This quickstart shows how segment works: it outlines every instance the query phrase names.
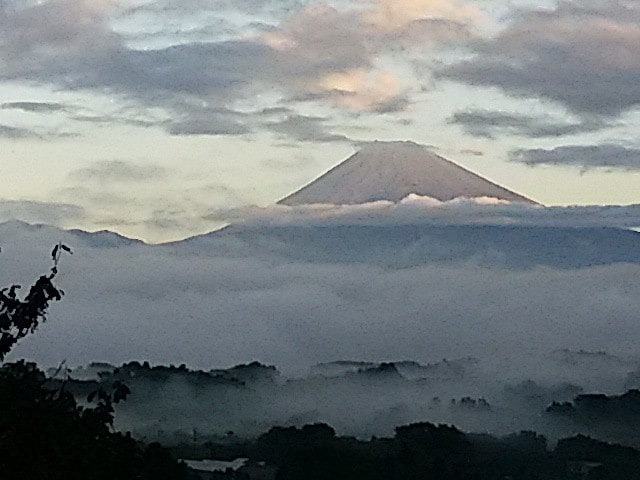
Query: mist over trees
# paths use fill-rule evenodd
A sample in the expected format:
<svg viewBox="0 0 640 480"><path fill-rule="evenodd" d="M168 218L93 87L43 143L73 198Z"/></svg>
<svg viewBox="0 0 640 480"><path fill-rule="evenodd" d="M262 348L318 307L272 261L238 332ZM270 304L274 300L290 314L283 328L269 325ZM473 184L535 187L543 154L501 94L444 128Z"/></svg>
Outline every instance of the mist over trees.
<svg viewBox="0 0 640 480"><path fill-rule="evenodd" d="M126 434L114 431L114 405L126 399L130 389L120 382L113 382L108 390L100 387L86 398L94 406L80 406L72 393L66 390L64 383L55 387L36 365L22 360L14 363L4 363L0 367L0 475L5 480L43 479L87 480L140 479L186 479L187 470L185 465L176 463L170 453L158 444L145 445ZM60 244L52 251L53 266L48 274L40 276L23 299L17 294L21 286L13 285L0 291L0 361L6 356L20 339L35 332L39 324L47 319L47 311L51 303L62 299L63 292L54 284L60 255L64 251L71 252L67 246Z"/></svg>
<svg viewBox="0 0 640 480"><path fill-rule="evenodd" d="M3 465L18 478L36 477L43 465L63 464L66 478L110 478L180 478L188 472L154 441L159 441L180 458L250 458L251 465L262 461L279 478L378 478L379 460L371 458L371 450L393 462L386 478L431 478L433 462L452 462L451 478L474 478L483 471L524 479L537 477L521 465L523 452L505 440L523 429L537 434L520 435L541 471L565 472L568 478L608 478L635 465L635 450L604 444L603 440L638 448L640 440L632 427L637 420L634 388L638 388L638 358L628 354L585 348L584 338L603 340L597 325L610 320L626 327L604 338L612 346L624 335L631 344L634 285L619 291L615 288L637 273L637 265L614 262L599 266L552 268L545 265L488 265L491 255L470 262L468 254L447 264L429 261L409 269L403 266L426 240L422 232L396 256L382 255L376 265L364 258L330 264L323 258L301 258L303 241L283 250L295 229L261 237L265 244L247 254L249 239L240 247L233 243L241 237L194 240L198 245L152 247L109 236L68 234L81 245L69 262L74 271L63 279L72 294L63 301L54 270L39 278L23 297L17 287L4 289L2 314L8 358L16 359L63 334L67 342L78 333L74 346L103 360L108 345L127 345L117 353L140 359L115 367L101 360L83 369L61 366L45 374L35 365L23 361L3 366L0 384L7 422L19 422L28 407L35 412L26 432L6 424L16 445L41 445L26 455L5 456ZM286 370L256 362L212 370L222 362L248 356L261 359L266 351L285 359ZM140 345L142 336L169 356L181 359L175 366L159 366ZM3 278L38 266L34 254L12 259ZM449 433L460 442L439 434L398 436L398 426L412 424ZM301 443L297 449L268 456L253 449L256 436L265 449L280 449L283 436ZM187 366L197 351L209 368L194 369ZM67 448L50 449L50 440L61 441L58 432L71 440ZM302 358L312 365L292 376L290 366ZM125 325L129 332L133 314L139 327L127 337L120 335ZM146 268L123 268L123 253L128 258ZM28 234L22 243L29 253L38 245ZM55 321L43 323L50 308L58 304ZM37 405L14 403L20 391ZM304 425L321 423L332 426L317 430L304 430ZM336 243L320 243L314 252L320 254ZM288 436L291 428L316 434ZM514 354L496 363L496 352ZM522 316L522 307L542 306ZM586 337L574 338L576 324ZM379 241L371 237L370 255ZM404 328L390 330L390 320ZM486 437L462 432L490 432ZM572 437L577 432L596 438ZM95 465L109 464L94 474ZM274 255L273 244L284 248ZM161 464L162 472L148 473ZM495 357L486 356L490 345Z"/></svg>

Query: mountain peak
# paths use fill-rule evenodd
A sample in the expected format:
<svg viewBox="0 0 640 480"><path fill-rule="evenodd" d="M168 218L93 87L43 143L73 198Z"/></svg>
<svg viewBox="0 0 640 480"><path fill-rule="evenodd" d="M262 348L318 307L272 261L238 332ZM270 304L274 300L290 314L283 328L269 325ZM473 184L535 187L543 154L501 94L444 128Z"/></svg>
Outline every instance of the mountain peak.
<svg viewBox="0 0 640 480"><path fill-rule="evenodd" d="M445 201L460 197L491 197L513 202L536 203L531 200L496 184L436 154L424 146L408 141L382 142L377 141L366 145L362 149L303 188L283 199L278 203L289 206L318 203L343 204L359 204L382 200L397 202L411 194L427 196Z"/></svg>

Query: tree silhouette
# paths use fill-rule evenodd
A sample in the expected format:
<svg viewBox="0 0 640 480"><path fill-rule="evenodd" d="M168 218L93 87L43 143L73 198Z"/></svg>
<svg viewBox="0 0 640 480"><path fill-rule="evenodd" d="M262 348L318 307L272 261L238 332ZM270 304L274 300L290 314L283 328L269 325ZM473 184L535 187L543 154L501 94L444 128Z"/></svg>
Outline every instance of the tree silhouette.
<svg viewBox="0 0 640 480"><path fill-rule="evenodd" d="M30 288L28 293L24 299L19 298L18 291L22 287L18 285L13 285L0 290L0 362L4 359L18 341L30 333L34 333L40 323L46 321L47 310L52 301L60 301L65 292L52 283L58 272L57 268L62 252L72 253L71 248L59 242L51 253L53 264L49 274L42 275Z"/></svg>
<svg viewBox="0 0 640 480"><path fill-rule="evenodd" d="M111 394L102 388L88 396L88 402L95 404L92 408L78 405L73 395L64 388L52 388L49 380L34 363L19 362L0 365L0 479L5 480L42 479L55 480L180 480L188 478L187 467L173 458L169 451L157 444L146 445L133 439L130 434L123 434L113 430L114 405L124 400L130 392L128 387L119 381L114 382ZM58 271L58 263L63 252L73 253L69 247L60 243L51 252L53 264L49 273L42 275L31 287L23 300L18 296L19 284L0 290L0 361L2 361L20 339L35 331L42 322L46 321L48 309L52 302L61 300L64 292L53 283Z"/></svg>

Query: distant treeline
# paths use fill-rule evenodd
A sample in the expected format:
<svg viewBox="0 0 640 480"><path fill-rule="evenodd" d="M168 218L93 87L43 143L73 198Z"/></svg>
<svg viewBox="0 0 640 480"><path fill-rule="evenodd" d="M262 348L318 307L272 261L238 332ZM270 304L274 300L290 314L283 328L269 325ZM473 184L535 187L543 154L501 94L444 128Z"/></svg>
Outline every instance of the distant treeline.
<svg viewBox="0 0 640 480"><path fill-rule="evenodd" d="M113 427L114 413L113 405L125 399L129 388L121 384L112 384L108 390L100 388L91 393L89 405L80 407L73 395L62 386L51 384L35 364L21 362L0 365L0 480L176 480L187 479L189 475L186 465L177 461L168 450L157 443L146 444L133 438L130 434L115 431Z"/></svg>
<svg viewBox="0 0 640 480"><path fill-rule="evenodd" d="M251 467L212 475L207 478L242 480L269 478L280 480L467 480L495 480L500 479L523 480L565 480L569 479L628 480L640 478L640 452L634 449L605 443L583 436L577 436L559 441L553 450L548 450L547 439L533 432L523 432L502 438L485 435L464 434L454 427L427 423L419 423L397 428L394 438L374 438L368 441L338 437L332 428L323 424L310 425L300 428L274 428L254 441L232 444L210 444L211 454L220 459L249 458ZM256 470L261 463L265 467Z"/></svg>
<svg viewBox="0 0 640 480"><path fill-rule="evenodd" d="M542 387L530 381L513 386L500 393L501 404L495 404L482 397L463 395L444 397L433 396L436 389L459 385L476 363L472 358L427 365L405 362L374 364L359 362L337 362L316 366L308 377L293 379L282 378L277 368L256 362L231 368L207 371L192 370L184 366L152 366L145 362L130 362L118 367L98 362L74 371L58 372L51 384L61 386L83 400L91 392L118 382L128 385L133 390L128 401L116 407L116 423L119 428L133 431L137 436L170 444L183 443L196 439L196 443L212 440L230 431L243 438L255 437L275 425L301 425L323 422L332 424L340 431L363 438L391 435L395 426L425 420L436 423L456 424L466 431L501 431L505 433L522 430L536 430L554 440L578 433L640 449L640 391L633 389L622 395L583 394L578 386L561 385L553 389ZM503 426L505 420L522 418L516 428L493 430L492 425Z"/></svg>
<svg viewBox="0 0 640 480"><path fill-rule="evenodd" d="M544 436L529 430L503 437L464 433L456 427L423 422L396 427L393 436L365 440L338 435L328 424L312 424L301 427L275 427L254 439L241 439L230 432L225 438L201 440L194 428L192 441L166 449L157 444L147 444L113 430L114 406L131 391L144 385L156 385L144 395L160 395L178 378L190 382L196 390L206 390L209 383L240 389L251 389L262 383L273 383L278 376L276 369L256 363L213 372L191 371L184 366L153 367L135 362L116 368L95 363L92 368L103 371L95 380L47 379L35 365L22 362L0 368L0 405L3 409L0 425L0 478L11 480L21 478L81 479L86 480L118 479L303 480L565 480L578 479L599 480L640 479L640 450L604 442L582 435L562 439L552 447ZM550 404L546 415L568 419L576 424L606 422L614 418L636 419L640 408L640 392L634 390L620 396L578 395L573 402ZM240 458L250 459L242 468L224 472L192 472L174 458L233 460ZM372 368L368 367L353 378L362 379L362 375L394 381L398 372L391 363ZM492 407L484 400L467 397L455 403L455 408L490 411ZM83 407L76 402L89 402L81 391L93 397L92 407Z"/></svg>

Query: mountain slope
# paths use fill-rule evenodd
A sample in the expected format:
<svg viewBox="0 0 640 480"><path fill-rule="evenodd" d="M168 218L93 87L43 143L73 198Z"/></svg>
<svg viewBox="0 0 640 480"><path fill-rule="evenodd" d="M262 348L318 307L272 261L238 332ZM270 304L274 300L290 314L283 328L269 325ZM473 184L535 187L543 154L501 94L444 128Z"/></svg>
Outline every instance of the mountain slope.
<svg viewBox="0 0 640 480"><path fill-rule="evenodd" d="M589 228L521 226L467 225L393 225L388 226L340 225L334 226L271 226L265 227L235 226L210 234L191 238L167 247L183 254L200 255L221 255L233 258L267 258L285 262L317 264L368 264L394 269L410 268L436 264L451 266L464 263L518 270L545 266L561 269L570 269L622 263L640 264L640 233L616 228Z"/></svg>
<svg viewBox="0 0 640 480"><path fill-rule="evenodd" d="M308 185L280 201L279 204L292 206L319 203L344 204L358 204L381 200L397 202L413 193L445 201L460 197L491 197L514 202L536 203L531 200L491 182L441 157L421 146L411 142L373 142Z"/></svg>

